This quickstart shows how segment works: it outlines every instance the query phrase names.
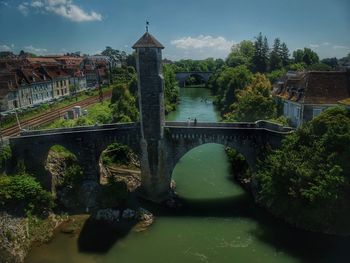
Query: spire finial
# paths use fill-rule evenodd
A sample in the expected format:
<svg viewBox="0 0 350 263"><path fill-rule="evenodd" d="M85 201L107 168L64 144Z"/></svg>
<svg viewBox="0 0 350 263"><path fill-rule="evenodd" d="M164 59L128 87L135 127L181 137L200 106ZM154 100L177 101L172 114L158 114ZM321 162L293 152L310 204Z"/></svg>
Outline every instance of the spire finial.
<svg viewBox="0 0 350 263"><path fill-rule="evenodd" d="M148 34L149 28L149 21L146 21L146 31Z"/></svg>

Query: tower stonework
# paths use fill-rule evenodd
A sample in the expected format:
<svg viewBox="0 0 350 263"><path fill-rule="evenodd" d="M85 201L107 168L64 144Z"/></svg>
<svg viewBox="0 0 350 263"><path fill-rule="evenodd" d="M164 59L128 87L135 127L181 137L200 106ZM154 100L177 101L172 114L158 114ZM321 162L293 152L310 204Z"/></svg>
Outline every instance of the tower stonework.
<svg viewBox="0 0 350 263"><path fill-rule="evenodd" d="M138 91L140 115L141 137L141 170L142 182L141 186L143 194L146 198L155 201L162 201L168 197L170 188L170 178L165 171L164 130L165 119L164 104L164 86L162 72L162 53L163 45L158 42L152 35L147 32L132 46L136 52L136 62L138 78Z"/></svg>

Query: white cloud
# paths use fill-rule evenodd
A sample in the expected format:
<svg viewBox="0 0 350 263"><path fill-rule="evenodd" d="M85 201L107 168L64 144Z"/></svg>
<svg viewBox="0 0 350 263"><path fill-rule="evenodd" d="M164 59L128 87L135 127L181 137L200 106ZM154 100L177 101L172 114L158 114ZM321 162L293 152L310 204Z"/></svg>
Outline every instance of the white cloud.
<svg viewBox="0 0 350 263"><path fill-rule="evenodd" d="M328 46L332 44L328 42L324 42L320 45L324 46Z"/></svg>
<svg viewBox="0 0 350 263"><path fill-rule="evenodd" d="M39 1L33 1L31 4L31 6L36 8L40 8L44 6L43 2Z"/></svg>
<svg viewBox="0 0 350 263"><path fill-rule="evenodd" d="M26 15L24 16L28 15L29 11L29 6L27 2L24 2L18 6L18 10L24 15Z"/></svg>
<svg viewBox="0 0 350 263"><path fill-rule="evenodd" d="M348 46L336 45L334 45L333 48L336 49L350 49Z"/></svg>
<svg viewBox="0 0 350 263"><path fill-rule="evenodd" d="M4 45L0 45L0 51L11 51L14 47L14 45L13 44L9 46L10 45L2 44Z"/></svg>
<svg viewBox="0 0 350 263"><path fill-rule="evenodd" d="M187 49L195 49L202 50L208 48L209 48L221 51L230 51L230 50L232 46L235 42L231 40L227 40L227 39L221 36L217 37L213 37L209 35L203 36L205 35L201 35L197 37L185 37L171 41L171 44L175 46L177 48L189 50Z"/></svg>
<svg viewBox="0 0 350 263"><path fill-rule="evenodd" d="M24 49L25 51L39 55L41 55L47 53L48 50L43 48L37 48L32 45L28 45L30 46L25 46Z"/></svg>
<svg viewBox="0 0 350 263"><path fill-rule="evenodd" d="M88 12L84 10L80 7L74 4L73 0L34 0L29 4L28 2L24 2L18 6L18 8L22 14L27 15L31 9L40 11L48 13L52 13L63 17L75 22L99 21L103 20L102 19L102 15L94 11Z"/></svg>
<svg viewBox="0 0 350 263"><path fill-rule="evenodd" d="M10 6L9 2L5 1L0 1L0 5L2 5L6 7L9 7Z"/></svg>
<svg viewBox="0 0 350 263"><path fill-rule="evenodd" d="M318 48L321 46L318 44L310 44L309 46L312 48Z"/></svg>

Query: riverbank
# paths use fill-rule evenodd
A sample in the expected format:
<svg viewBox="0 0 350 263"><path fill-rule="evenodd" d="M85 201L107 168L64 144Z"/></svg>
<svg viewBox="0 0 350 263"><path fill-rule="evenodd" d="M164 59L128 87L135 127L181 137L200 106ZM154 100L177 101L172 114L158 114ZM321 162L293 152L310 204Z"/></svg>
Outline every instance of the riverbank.
<svg viewBox="0 0 350 263"><path fill-rule="evenodd" d="M54 230L64 222L68 220L68 216L63 216L51 214L45 219L41 219L37 217L31 216L26 218L13 216L4 212L0 212L0 263L22 263L32 246L49 242L54 237Z"/></svg>

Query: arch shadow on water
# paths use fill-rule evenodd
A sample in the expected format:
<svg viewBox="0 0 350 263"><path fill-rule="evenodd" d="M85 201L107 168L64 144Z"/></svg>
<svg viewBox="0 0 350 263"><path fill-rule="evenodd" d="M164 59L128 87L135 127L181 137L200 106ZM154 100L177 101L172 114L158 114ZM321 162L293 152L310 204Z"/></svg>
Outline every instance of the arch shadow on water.
<svg viewBox="0 0 350 263"><path fill-rule="evenodd" d="M78 246L79 252L88 253L100 254L104 254L108 252L116 242L126 237L134 226L137 224L136 220L130 221L124 221L120 223L114 225L106 223L93 220L92 221L91 216L84 224L79 236L78 241Z"/></svg>

